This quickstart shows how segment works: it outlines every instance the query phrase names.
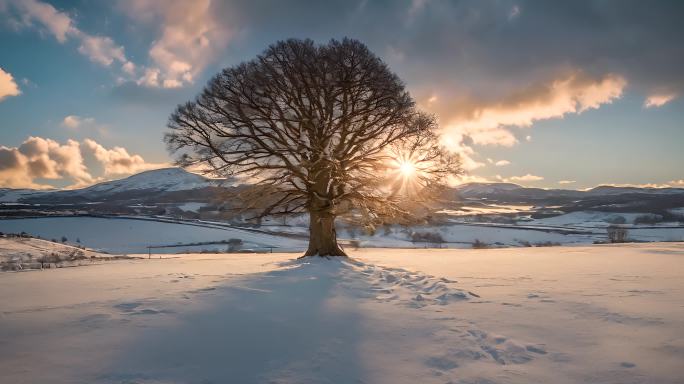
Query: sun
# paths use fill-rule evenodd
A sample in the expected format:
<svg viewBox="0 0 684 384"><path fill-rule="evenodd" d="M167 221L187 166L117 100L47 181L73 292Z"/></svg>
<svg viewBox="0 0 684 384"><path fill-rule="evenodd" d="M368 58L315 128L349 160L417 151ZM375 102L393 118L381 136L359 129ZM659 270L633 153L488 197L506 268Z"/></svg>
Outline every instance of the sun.
<svg viewBox="0 0 684 384"><path fill-rule="evenodd" d="M404 177L410 177L414 175L416 171L416 167L414 163L410 161L401 161L399 165L399 170Z"/></svg>

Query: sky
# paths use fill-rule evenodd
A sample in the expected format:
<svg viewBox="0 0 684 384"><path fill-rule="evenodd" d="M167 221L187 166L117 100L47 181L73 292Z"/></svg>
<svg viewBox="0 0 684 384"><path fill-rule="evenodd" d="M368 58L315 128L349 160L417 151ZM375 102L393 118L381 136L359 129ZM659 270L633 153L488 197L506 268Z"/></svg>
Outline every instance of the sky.
<svg viewBox="0 0 684 384"><path fill-rule="evenodd" d="M349 36L365 43L401 77L420 108L437 116L442 139L450 150L460 153L467 173L460 181L512 182L533 187L582 189L604 184L684 187L684 43L684 1L527 1L523 0L461 1L415 0L271 1L149 0L88 1L0 0L0 188L76 188L172 164L162 139L169 116L178 104L192 99L218 70L252 59L272 43L289 38L310 38L320 43Z"/></svg>

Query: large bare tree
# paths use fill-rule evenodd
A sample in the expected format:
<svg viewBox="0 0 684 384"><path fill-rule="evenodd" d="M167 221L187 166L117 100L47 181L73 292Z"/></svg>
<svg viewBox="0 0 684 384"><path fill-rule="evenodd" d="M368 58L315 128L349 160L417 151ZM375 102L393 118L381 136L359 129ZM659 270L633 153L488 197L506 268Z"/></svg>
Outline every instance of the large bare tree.
<svg viewBox="0 0 684 384"><path fill-rule="evenodd" d="M337 256L345 254L337 242L334 218L343 213L354 212L355 216L369 220L377 216L398 214L400 198L423 196L444 183L448 176L460 172L458 157L444 151L439 144L434 118L419 111L400 79L362 43L353 39L333 40L324 45L316 45L313 41L292 39L275 43L253 60L223 70L209 81L202 93L193 101L180 105L170 118L165 140L181 166L201 168L215 175L229 176L242 175L251 186L240 195L245 204L259 209L261 216L308 212L310 216L310 241L305 255Z"/></svg>

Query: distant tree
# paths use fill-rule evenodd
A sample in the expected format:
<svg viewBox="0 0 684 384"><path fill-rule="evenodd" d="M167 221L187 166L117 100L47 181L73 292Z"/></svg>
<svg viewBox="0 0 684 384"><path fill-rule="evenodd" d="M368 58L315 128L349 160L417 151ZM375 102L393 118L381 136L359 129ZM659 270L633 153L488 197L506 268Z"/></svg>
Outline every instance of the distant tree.
<svg viewBox="0 0 684 384"><path fill-rule="evenodd" d="M68 240L66 236L62 236L61 238L61 242L64 243L66 243Z"/></svg>
<svg viewBox="0 0 684 384"><path fill-rule="evenodd" d="M242 246L243 244L243 240L238 238L232 238L228 240L228 252L235 252L239 250Z"/></svg>
<svg viewBox="0 0 684 384"><path fill-rule="evenodd" d="M628 234L628 230L624 227L619 225L611 225L606 228L607 232L608 238L611 243L622 243L626 242Z"/></svg>
<svg viewBox="0 0 684 384"><path fill-rule="evenodd" d="M444 185L449 176L460 174L459 157L444 150L439 141L433 117L420 112L399 78L361 42L352 39L332 40L326 45L316 45L312 40L291 40L277 42L253 60L223 70L211 79L197 99L179 106L170 118L165 140L181 166L199 168L217 176L242 175L254 184L233 197L243 202L244 208L259 212L258 217L308 212L310 219L309 247L304 255L345 255L336 240L335 218L353 211L366 225L381 216L395 216L403 213L400 203L408 196L413 200L428 197Z"/></svg>

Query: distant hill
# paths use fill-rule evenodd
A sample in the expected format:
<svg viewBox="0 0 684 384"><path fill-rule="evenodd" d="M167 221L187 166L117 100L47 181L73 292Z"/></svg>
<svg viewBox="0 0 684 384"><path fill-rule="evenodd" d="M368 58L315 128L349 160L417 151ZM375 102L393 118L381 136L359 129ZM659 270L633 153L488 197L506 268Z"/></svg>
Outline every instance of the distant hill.
<svg viewBox="0 0 684 384"><path fill-rule="evenodd" d="M469 183L454 188L456 194L456 198L466 205L476 202L490 204L519 204L532 205L542 209L546 207L552 208L556 211L569 212L584 210L589 210L613 212L659 212L671 208L684 207L684 188L649 188L601 186L585 191L576 190L529 188L509 183Z"/></svg>
<svg viewBox="0 0 684 384"><path fill-rule="evenodd" d="M65 209L75 212L140 214L161 214L171 207L179 207L188 202L210 205L219 210L233 204L225 199L225 193L241 186L235 179L212 179L178 168L166 168L144 172L118 180L104 182L85 188L73 190L0 189L0 202L4 207L0 215L23 214L21 210L38 210L56 212ZM684 207L684 188L651 188L600 186L586 191L559 189L528 188L512 183L468 183L451 188L442 204L447 208L452 204L470 206L518 204L534 206L536 211L553 213L586 210L613 212L662 212L667 209Z"/></svg>
<svg viewBox="0 0 684 384"><path fill-rule="evenodd" d="M147 171L122 179L104 182L80 189L70 190L55 190L41 191L26 189L17 190L9 189L0 189L0 202L6 202L35 204L40 203L76 203L132 200L130 201L149 200L186 200L190 193L199 198L207 194L208 190L213 190L233 187L237 184L234 180L222 179L212 179L189 172L181 168L166 168Z"/></svg>

